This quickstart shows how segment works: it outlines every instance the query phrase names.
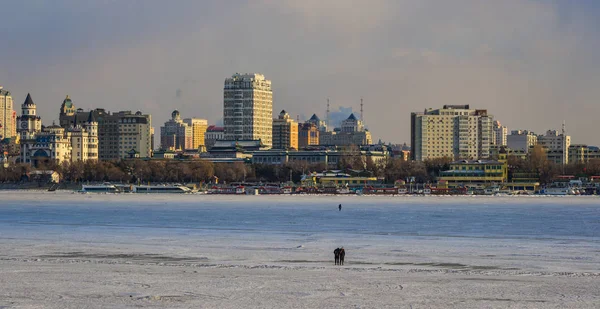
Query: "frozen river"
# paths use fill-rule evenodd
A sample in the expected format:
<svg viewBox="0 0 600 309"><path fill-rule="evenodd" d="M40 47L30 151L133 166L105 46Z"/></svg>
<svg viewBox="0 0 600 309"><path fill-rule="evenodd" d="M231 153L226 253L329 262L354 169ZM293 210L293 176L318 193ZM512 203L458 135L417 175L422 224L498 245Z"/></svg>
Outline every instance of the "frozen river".
<svg viewBox="0 0 600 309"><path fill-rule="evenodd" d="M396 271L410 273L486 276L496 277L513 276L592 278L597 281L600 262L600 199L595 197L415 197L323 196L218 196L196 195L108 195L12 191L0 193L0 244L4 249L0 256L6 263L44 264L69 263L81 264L92 263L123 265L169 265L185 267L234 268L246 269L269 268L297 271L327 271L333 264L332 250L343 245L347 252L345 269L362 272ZM342 211L338 211L338 203L343 205Z"/></svg>

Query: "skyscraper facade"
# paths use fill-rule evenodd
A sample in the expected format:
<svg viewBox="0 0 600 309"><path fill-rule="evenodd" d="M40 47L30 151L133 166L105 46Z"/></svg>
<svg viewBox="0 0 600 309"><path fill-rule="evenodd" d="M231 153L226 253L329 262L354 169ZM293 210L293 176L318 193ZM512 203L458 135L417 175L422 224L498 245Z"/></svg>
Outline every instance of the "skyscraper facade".
<svg viewBox="0 0 600 309"><path fill-rule="evenodd" d="M507 140L508 130L506 126L502 126L500 122L498 121L494 121L493 124L493 139L492 139L495 146L507 146Z"/></svg>
<svg viewBox="0 0 600 309"><path fill-rule="evenodd" d="M16 113L14 110L13 101L10 91L4 90L2 86L0 86L0 141L6 138L11 138L16 137L16 125L17 127L16 118Z"/></svg>
<svg viewBox="0 0 600 309"><path fill-rule="evenodd" d="M191 149L193 144L193 134L192 127L190 126L181 119L179 111L176 110L172 112L172 119L168 120L161 129L161 149L166 150L179 151L189 149Z"/></svg>
<svg viewBox="0 0 600 309"><path fill-rule="evenodd" d="M187 118L183 120L192 130L192 147L189 149L199 149L202 145L202 147L206 146L205 141L205 134L208 127L208 122L206 119L192 118Z"/></svg>
<svg viewBox="0 0 600 309"><path fill-rule="evenodd" d="M272 147L273 102L271 84L270 80L265 79L264 75L255 73L251 74L242 74L236 73L232 77L225 79L224 88L224 136L226 140L261 140L262 144L267 147Z"/></svg>
<svg viewBox="0 0 600 309"><path fill-rule="evenodd" d="M272 149L298 149L298 123L284 110L282 110L277 119L273 119L273 140Z"/></svg>
<svg viewBox="0 0 600 309"><path fill-rule="evenodd" d="M493 116L488 114L486 110L470 109L469 105L444 105L442 109L428 109L421 113L411 113L411 159L416 160L423 160L446 157L454 159L471 159L490 158L493 133Z"/></svg>

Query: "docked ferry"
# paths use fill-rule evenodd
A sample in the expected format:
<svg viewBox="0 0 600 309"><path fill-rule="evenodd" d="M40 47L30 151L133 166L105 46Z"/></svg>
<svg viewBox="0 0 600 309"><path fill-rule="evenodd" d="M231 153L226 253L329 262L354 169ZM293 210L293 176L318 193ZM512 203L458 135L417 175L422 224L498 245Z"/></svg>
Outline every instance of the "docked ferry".
<svg viewBox="0 0 600 309"><path fill-rule="evenodd" d="M115 193L119 192L118 188L114 185L109 183L102 183L104 184L86 185L82 185L81 193Z"/></svg>
<svg viewBox="0 0 600 309"><path fill-rule="evenodd" d="M540 191L540 194L545 195L576 195L574 187L570 184L566 182L555 182Z"/></svg>
<svg viewBox="0 0 600 309"><path fill-rule="evenodd" d="M138 185L133 187L132 193L192 193L191 189L181 185Z"/></svg>

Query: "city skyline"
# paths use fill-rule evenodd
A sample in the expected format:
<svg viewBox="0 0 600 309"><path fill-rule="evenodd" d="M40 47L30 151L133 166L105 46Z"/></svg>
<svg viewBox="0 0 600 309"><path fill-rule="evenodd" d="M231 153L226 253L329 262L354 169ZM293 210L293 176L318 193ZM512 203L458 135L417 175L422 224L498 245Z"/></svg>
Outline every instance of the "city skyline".
<svg viewBox="0 0 600 309"><path fill-rule="evenodd" d="M67 93L85 110L101 107L111 110L141 110L155 116L155 127L167 120L174 108L189 116L207 119L212 125L222 118L222 80L235 72L260 72L273 81L273 111L287 110L292 116L316 114L324 119L326 98L330 98L332 110L351 106L356 113L361 96L365 103L365 122L376 139L400 143L410 140L410 113L447 104L467 104L488 110L509 129L526 129L538 132L559 128L564 120L574 143L600 144L600 139L594 133L594 115L600 111L599 99L596 52L600 40L596 35L600 5L593 1L566 3L510 0L497 3L464 0L446 4L435 1L383 1L346 7L341 1L270 2L233 3L180 1L176 6L127 3L81 3L70 1L3 4L4 10L14 12L0 21L0 32L9 48L2 49L3 69L0 73L0 85L11 92L15 104L21 104L29 92L35 96L40 115L50 124L58 118L56 110ZM168 23L155 23L159 16Z"/></svg>

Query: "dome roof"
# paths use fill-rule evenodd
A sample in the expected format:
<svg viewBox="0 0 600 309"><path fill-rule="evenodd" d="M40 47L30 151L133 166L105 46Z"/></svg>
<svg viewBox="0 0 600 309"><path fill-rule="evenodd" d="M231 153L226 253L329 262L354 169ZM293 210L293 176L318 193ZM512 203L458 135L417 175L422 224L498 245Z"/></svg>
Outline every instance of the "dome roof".
<svg viewBox="0 0 600 309"><path fill-rule="evenodd" d="M180 114L178 110L174 110L172 113L172 119L178 119L180 116Z"/></svg>
<svg viewBox="0 0 600 309"><path fill-rule="evenodd" d="M64 106L62 107L70 108L68 109L73 108L73 105L72 100L71 100L69 95L67 95L62 104Z"/></svg>

